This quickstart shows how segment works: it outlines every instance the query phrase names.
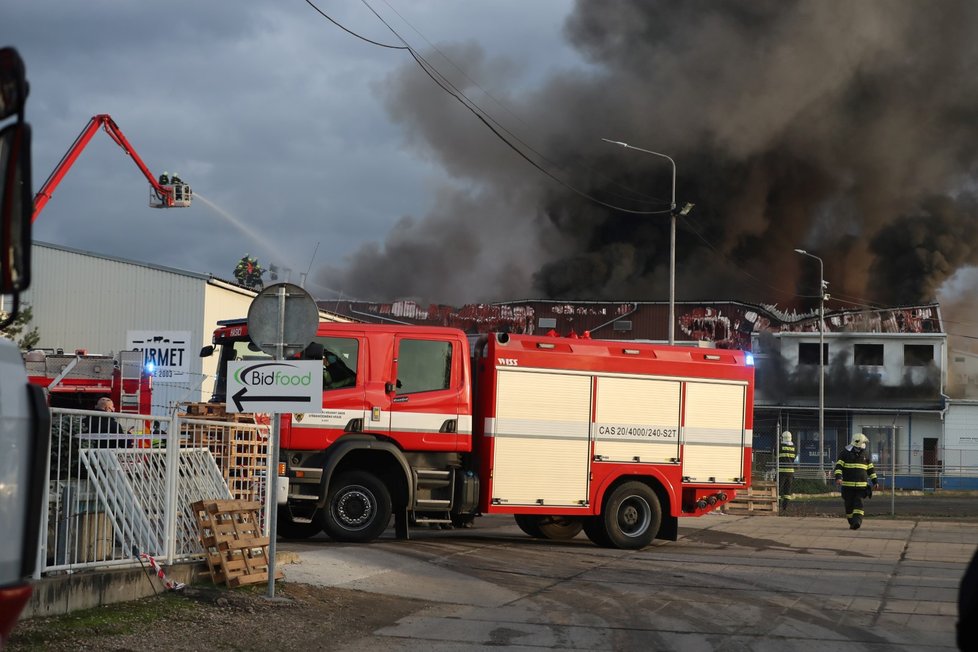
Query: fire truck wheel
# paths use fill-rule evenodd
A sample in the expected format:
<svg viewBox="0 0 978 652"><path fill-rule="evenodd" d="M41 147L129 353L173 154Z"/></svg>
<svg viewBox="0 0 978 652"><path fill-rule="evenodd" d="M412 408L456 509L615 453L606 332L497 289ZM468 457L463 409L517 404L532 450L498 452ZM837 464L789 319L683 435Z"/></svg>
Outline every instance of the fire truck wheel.
<svg viewBox="0 0 978 652"><path fill-rule="evenodd" d="M584 518L583 528L587 537L596 545L609 548L614 546L606 533L602 516Z"/></svg>
<svg viewBox="0 0 978 652"><path fill-rule="evenodd" d="M280 507L276 524L277 535L283 538L290 539L307 539L321 532L323 528L321 519L317 513L310 523L295 522L292 519L288 509Z"/></svg>
<svg viewBox="0 0 978 652"><path fill-rule="evenodd" d="M515 514L514 517L517 525L524 533L534 538L545 538L538 525L539 517L533 515L519 514Z"/></svg>
<svg viewBox="0 0 978 652"><path fill-rule="evenodd" d="M583 522L579 519L571 517L555 516L544 516L539 518L537 526L543 537L552 540L568 540L577 536L583 530Z"/></svg>
<svg viewBox="0 0 978 652"><path fill-rule="evenodd" d="M325 531L333 540L345 542L369 542L380 536L389 523L392 512L392 500L388 489L385 484L373 475L362 471L353 471L342 474L333 480L328 494L324 524Z"/></svg>
<svg viewBox="0 0 978 652"><path fill-rule="evenodd" d="M640 482L626 482L614 490L605 503L603 514L603 522L605 533L613 547L624 549L639 549L651 544L661 525L661 508L657 497L651 488Z"/></svg>

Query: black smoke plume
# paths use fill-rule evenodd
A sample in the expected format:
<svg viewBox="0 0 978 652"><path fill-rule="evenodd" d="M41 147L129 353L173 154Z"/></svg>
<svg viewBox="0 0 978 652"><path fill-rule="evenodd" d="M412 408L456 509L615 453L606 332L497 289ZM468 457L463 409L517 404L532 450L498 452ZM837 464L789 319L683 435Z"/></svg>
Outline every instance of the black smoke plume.
<svg viewBox="0 0 978 652"><path fill-rule="evenodd" d="M452 80L489 113L553 163L540 163L576 190L632 211L668 208L672 168L665 159L601 142L606 137L670 155L677 163L677 203L695 202L694 212L678 221L676 291L679 299L735 299L811 309L817 291L818 263L793 252L799 246L823 258L831 293L839 299L884 305L931 301L951 275L978 262L974 174L978 152L978 2L952 0L930 3L913 0L756 0L748 2L622 0L606 2L580 0L565 25L565 34L586 64L556 72L532 89L521 85L518 62L489 59L471 43L438 44L467 75ZM405 297L452 304L523 298L663 300L668 298L669 217L619 212L589 200L537 171L491 134L473 115L434 85L412 62L391 74L384 91L389 113L403 128L409 145L442 165L446 176L430 215L404 218L383 240L351 254L345 266L321 270L319 280L351 297L382 301ZM433 54L430 60L449 76L453 68ZM493 93L489 99L471 80Z"/></svg>

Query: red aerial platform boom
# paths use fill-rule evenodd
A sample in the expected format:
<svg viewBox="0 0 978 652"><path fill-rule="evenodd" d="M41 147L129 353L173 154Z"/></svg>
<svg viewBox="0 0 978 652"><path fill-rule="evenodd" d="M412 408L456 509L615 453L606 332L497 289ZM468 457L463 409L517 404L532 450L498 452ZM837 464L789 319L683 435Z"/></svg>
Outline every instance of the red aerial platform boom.
<svg viewBox="0 0 978 652"><path fill-rule="evenodd" d="M177 178L170 180L164 176L157 180L145 164L111 117L106 114L100 114L92 117L35 196L32 221L36 221L38 216L68 171L100 127L131 157L151 185L150 206L155 208L186 207L190 205L192 197L192 189Z"/></svg>

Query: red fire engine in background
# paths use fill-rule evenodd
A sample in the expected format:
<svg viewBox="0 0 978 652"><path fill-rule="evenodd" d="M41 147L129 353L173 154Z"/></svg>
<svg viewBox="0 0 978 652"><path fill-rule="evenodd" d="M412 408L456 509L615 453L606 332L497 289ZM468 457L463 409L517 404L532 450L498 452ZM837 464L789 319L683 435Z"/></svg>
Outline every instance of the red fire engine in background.
<svg viewBox="0 0 978 652"><path fill-rule="evenodd" d="M35 349L24 355L29 382L45 389L50 407L93 410L99 398L106 396L111 397L119 413L152 414L152 372L144 367L142 351L122 351L115 355L95 355L79 350L73 354Z"/></svg>
<svg viewBox="0 0 978 652"><path fill-rule="evenodd" d="M749 486L754 380L752 359L745 352L641 343L493 333L473 342L460 330L436 327L324 323L302 357L323 359L324 387L322 411L281 416L280 479L288 484L288 502L280 507L279 533L288 537L309 537L323 530L336 541L365 542L379 537L394 516L397 537L407 538L409 524L468 524L479 514L513 514L521 530L534 537L564 540L582 531L598 545L632 549L646 546L655 538L676 539L679 517L704 515ZM245 320L220 322L212 342L221 349L214 401L227 401L227 361L266 357L249 342ZM201 355L213 355L215 347L205 347Z"/></svg>

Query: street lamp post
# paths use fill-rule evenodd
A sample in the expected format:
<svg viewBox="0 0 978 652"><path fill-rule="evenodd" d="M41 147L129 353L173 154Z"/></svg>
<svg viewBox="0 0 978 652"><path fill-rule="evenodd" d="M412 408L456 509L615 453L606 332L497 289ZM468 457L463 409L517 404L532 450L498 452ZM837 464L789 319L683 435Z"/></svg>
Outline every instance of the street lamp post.
<svg viewBox="0 0 978 652"><path fill-rule="evenodd" d="M681 215L686 216L693 207L693 203L686 203L680 211L676 211L676 176L677 172L675 161L667 155L657 152L633 146L623 142L602 138L606 142L664 158L668 160L672 167L672 187L670 207L669 211L671 219L670 238L669 323L668 325L669 345L675 344L675 258L676 224L677 216Z"/></svg>
<svg viewBox="0 0 978 652"><path fill-rule="evenodd" d="M819 467L821 479L825 482L824 455L824 304L828 296L825 291L827 284L824 278L824 266L821 258L802 249L795 248L795 252L818 260L820 273L819 296L820 300L819 319L819 386L818 409L819 453Z"/></svg>

